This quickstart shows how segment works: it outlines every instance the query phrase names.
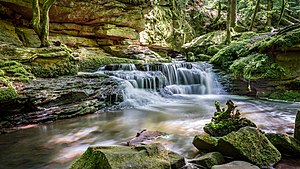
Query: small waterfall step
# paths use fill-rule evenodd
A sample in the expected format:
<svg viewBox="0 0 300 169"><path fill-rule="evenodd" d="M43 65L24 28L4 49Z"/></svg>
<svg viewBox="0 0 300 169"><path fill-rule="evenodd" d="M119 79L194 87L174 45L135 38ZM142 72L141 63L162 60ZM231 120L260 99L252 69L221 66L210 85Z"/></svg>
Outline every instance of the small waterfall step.
<svg viewBox="0 0 300 169"><path fill-rule="evenodd" d="M113 64L102 67L98 70L99 73L103 73L112 76L123 79L129 82L134 88L138 88L156 91L166 90L170 93L175 94L218 94L222 90L221 85L217 82L216 77L212 70L212 65L203 62L199 63L187 63L184 62L180 63L150 63L141 65L129 64Z"/></svg>

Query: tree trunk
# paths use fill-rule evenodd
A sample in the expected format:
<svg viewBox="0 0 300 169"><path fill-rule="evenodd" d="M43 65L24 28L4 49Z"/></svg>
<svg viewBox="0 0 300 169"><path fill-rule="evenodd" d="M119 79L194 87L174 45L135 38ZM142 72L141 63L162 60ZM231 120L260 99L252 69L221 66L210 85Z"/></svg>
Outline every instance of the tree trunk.
<svg viewBox="0 0 300 169"><path fill-rule="evenodd" d="M57 0L46 0L45 2L44 0L43 8L42 17L42 21L41 38L40 36L41 43L41 47L46 47L50 46L49 39L48 41L49 31L49 11L51 7L54 3Z"/></svg>
<svg viewBox="0 0 300 169"><path fill-rule="evenodd" d="M256 15L259 8L260 0L257 0L257 1L254 13L252 19L250 26L249 31L252 31L253 26L255 21Z"/></svg>
<svg viewBox="0 0 300 169"><path fill-rule="evenodd" d="M267 26L272 26L272 18L271 14L272 6L272 0L267 0Z"/></svg>
<svg viewBox="0 0 300 169"><path fill-rule="evenodd" d="M230 10L231 4L231 0L228 0L228 5L227 9L228 7L227 12L227 22L226 33L227 31L226 42L224 43L229 44L231 41L231 34L230 30L231 26L230 24L231 20L230 22L231 18L230 20L230 14L231 8Z"/></svg>
<svg viewBox="0 0 300 169"><path fill-rule="evenodd" d="M230 20L230 14L231 8L230 10L231 6L231 0L228 0L228 2L227 9L228 7L227 12L227 22L226 33L227 31L226 39L225 43L228 44L231 42L231 35L230 28L231 28L230 24L231 20L230 22L231 18Z"/></svg>
<svg viewBox="0 0 300 169"><path fill-rule="evenodd" d="M285 0L282 0L282 3L280 16L279 20L277 24L277 27L279 27L279 25L282 19L284 13L285 5Z"/></svg>
<svg viewBox="0 0 300 169"><path fill-rule="evenodd" d="M37 35L40 37L41 33L40 20L40 12L39 1L37 0L32 0L32 3L33 17L30 23L30 24L33 28Z"/></svg>
<svg viewBox="0 0 300 169"><path fill-rule="evenodd" d="M231 21L230 26L234 28L236 25L237 8L237 0L231 0L231 4L230 11L231 9L230 14L230 23Z"/></svg>

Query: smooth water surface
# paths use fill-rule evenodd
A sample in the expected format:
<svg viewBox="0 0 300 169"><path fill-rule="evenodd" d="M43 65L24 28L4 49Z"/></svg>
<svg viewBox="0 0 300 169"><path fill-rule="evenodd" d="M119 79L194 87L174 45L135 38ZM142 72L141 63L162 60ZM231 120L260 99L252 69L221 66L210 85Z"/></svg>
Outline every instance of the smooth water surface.
<svg viewBox="0 0 300 169"><path fill-rule="evenodd" d="M300 103L292 103L257 100L245 97L226 95L175 95L168 97L150 96L152 100L151 104L144 106L138 106L116 112L99 113L76 118L58 121L50 124L46 124L8 134L0 135L0 168L6 169L51 168L66 168L82 153L91 145L112 145L127 141L139 131L143 129L152 130L156 130L168 133L169 135L163 137L161 141L166 147L187 157L196 150L191 143L194 135L202 133L204 124L209 122L214 110L214 101L217 100L221 102L223 106L227 99L231 99L237 104L243 115L252 120L263 130L269 132L292 133L296 111L300 107ZM144 97L149 97L145 94Z"/></svg>

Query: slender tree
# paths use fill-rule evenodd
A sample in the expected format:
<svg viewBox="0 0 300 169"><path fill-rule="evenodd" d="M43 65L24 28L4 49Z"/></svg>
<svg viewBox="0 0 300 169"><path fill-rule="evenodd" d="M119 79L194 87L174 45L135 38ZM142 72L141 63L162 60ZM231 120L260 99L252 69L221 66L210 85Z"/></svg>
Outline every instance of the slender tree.
<svg viewBox="0 0 300 169"><path fill-rule="evenodd" d="M237 12L237 0L231 0L231 2L230 6L231 4L230 11L231 9L230 14L230 26L234 28L236 26L237 18L236 20Z"/></svg>
<svg viewBox="0 0 300 169"><path fill-rule="evenodd" d="M256 18L256 14L257 14L259 8L260 0L257 0L254 13L253 14L253 15L249 29L249 31L252 31L253 26Z"/></svg>
<svg viewBox="0 0 300 169"><path fill-rule="evenodd" d="M230 16L231 12L231 0L228 0L227 11L227 19L226 34L227 32L226 36L226 40L225 43L228 44L231 42L231 33L230 31L231 27L230 23L231 25L231 16L230 18L231 14Z"/></svg>
<svg viewBox="0 0 300 169"><path fill-rule="evenodd" d="M272 24L272 17L271 13L272 7L272 0L267 0L267 26L271 26Z"/></svg>
<svg viewBox="0 0 300 169"><path fill-rule="evenodd" d="M44 0L42 8L43 9L41 11L40 9L39 0L32 0L32 3L33 17L31 21L31 25L38 36L41 42L41 47L46 47L50 46L49 39L48 40L49 32L49 11L51 7L55 2L57 0ZM42 19L41 16L41 12L42 11ZM41 18L42 20L42 26L41 23Z"/></svg>
<svg viewBox="0 0 300 169"><path fill-rule="evenodd" d="M278 27L282 19L284 13L285 5L285 0L282 0L281 11L279 20L277 24L277 28Z"/></svg>

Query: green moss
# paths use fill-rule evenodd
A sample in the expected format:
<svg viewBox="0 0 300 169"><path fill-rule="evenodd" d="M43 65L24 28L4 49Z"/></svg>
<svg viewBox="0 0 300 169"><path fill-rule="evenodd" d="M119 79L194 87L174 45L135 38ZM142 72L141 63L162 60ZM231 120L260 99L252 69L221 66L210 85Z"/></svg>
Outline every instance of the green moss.
<svg viewBox="0 0 300 169"><path fill-rule="evenodd" d="M270 99L283 100L298 102L300 102L300 93L299 91L285 90L278 90L280 91L276 91L272 93L271 94L269 97Z"/></svg>
<svg viewBox="0 0 300 169"><path fill-rule="evenodd" d="M228 135L224 136L218 140L218 150L224 155L243 160L248 161L256 165L261 166L267 166L272 165L278 162L281 158L281 154L271 143L266 137L265 135L255 128L251 127L244 127L236 132L232 132Z"/></svg>
<svg viewBox="0 0 300 169"><path fill-rule="evenodd" d="M251 121L245 118L241 118L237 119L227 118L229 119L223 119L219 121L215 122L214 121L205 125L204 127L204 131L214 136L223 136L228 134L233 131L237 131L241 128L246 126L250 126L255 127L257 126Z"/></svg>
<svg viewBox="0 0 300 169"><path fill-rule="evenodd" d="M214 55L218 53L222 48L222 46L218 45L212 45L208 47L207 50L206 54L213 56Z"/></svg>
<svg viewBox="0 0 300 169"><path fill-rule="evenodd" d="M212 152L205 154L195 159L189 161L189 162L197 164L205 168L212 168L212 166L222 164L225 162L224 158L222 154L218 152Z"/></svg>
<svg viewBox="0 0 300 169"><path fill-rule="evenodd" d="M35 78L33 74L32 74L26 69L24 68L27 67L18 62L14 61L0 61L0 73L1 75L6 77L6 81L15 82L19 82L28 83Z"/></svg>
<svg viewBox="0 0 300 169"><path fill-rule="evenodd" d="M215 150L217 145L218 139L209 135L205 134L201 134L203 135L196 135L193 140L193 144L198 150L203 151L211 151Z"/></svg>
<svg viewBox="0 0 300 169"><path fill-rule="evenodd" d="M209 62L220 66L225 70L228 70L228 67L237 59L241 57L243 57L249 54L248 43L248 41L239 41L237 42L233 42L228 46L222 49L216 54L211 58Z"/></svg>
<svg viewBox="0 0 300 169"><path fill-rule="evenodd" d="M300 155L300 142L296 140L296 139L290 136L282 134L268 133L266 135L269 140L282 154L298 156Z"/></svg>
<svg viewBox="0 0 300 169"><path fill-rule="evenodd" d="M245 40L250 39L256 36L258 36L260 35L255 32L245 32L243 33L242 33L240 37L236 40L241 41Z"/></svg>
<svg viewBox="0 0 300 169"><path fill-rule="evenodd" d="M229 69L231 73L233 73L236 77L240 77L248 79L268 78L277 79L282 78L284 75L284 69L266 55L264 54L259 54L255 53L245 57L235 60Z"/></svg>
<svg viewBox="0 0 300 169"><path fill-rule="evenodd" d="M0 102L8 101L16 98L18 95L15 89L11 87L7 87L9 88L0 88Z"/></svg>

